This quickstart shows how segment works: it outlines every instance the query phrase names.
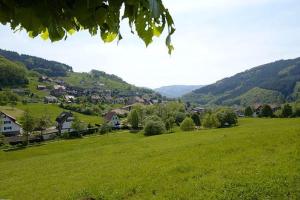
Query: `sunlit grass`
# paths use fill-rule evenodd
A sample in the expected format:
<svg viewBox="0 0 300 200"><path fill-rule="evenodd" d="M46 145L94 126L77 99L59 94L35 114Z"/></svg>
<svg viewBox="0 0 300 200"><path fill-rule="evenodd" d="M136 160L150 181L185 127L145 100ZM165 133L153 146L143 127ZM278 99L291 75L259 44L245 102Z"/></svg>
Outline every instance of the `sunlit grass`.
<svg viewBox="0 0 300 200"><path fill-rule="evenodd" d="M100 136L96 136L80 139L47 143L41 146L13 152L0 152L0 198L9 199L79 199L85 197L93 197L97 199L251 199L299 199L299 163L300 119L242 119L239 126L233 128L223 129L203 130L196 132L180 132L152 137L145 137L141 134L134 134L126 132L121 132Z"/></svg>

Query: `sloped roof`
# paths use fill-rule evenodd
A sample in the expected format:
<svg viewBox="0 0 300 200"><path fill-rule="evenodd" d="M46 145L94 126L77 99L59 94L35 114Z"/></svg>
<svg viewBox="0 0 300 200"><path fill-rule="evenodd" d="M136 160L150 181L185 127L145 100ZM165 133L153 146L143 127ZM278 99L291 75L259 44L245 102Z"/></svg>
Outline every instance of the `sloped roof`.
<svg viewBox="0 0 300 200"><path fill-rule="evenodd" d="M113 117L113 116L117 115L117 113L112 111L110 112L108 112L104 117L105 120L107 121L111 121Z"/></svg>

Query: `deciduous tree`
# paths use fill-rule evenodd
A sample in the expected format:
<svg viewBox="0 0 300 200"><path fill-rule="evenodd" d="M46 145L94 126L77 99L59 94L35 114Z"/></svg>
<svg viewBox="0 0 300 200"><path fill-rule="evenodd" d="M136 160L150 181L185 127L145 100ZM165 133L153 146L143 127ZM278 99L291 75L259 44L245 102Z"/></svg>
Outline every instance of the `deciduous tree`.
<svg viewBox="0 0 300 200"><path fill-rule="evenodd" d="M11 30L20 30L25 29L28 33L30 37L35 37L39 35L44 39L50 38L51 41L56 41L67 38L67 36L81 30L88 30L91 35L95 35L99 34L104 42L111 42L117 38L121 41L122 37L120 27L121 20L128 19L132 33L136 32L140 38L144 41L147 46L151 43L154 36L160 36L164 29L167 28L168 34L166 39L166 43L170 54L174 48L171 43L171 36L175 30L173 20L167 8L166 9L161 0L72 0L64 1L42 0L20 1L14 1L0 0L0 23L5 24L10 24Z"/></svg>

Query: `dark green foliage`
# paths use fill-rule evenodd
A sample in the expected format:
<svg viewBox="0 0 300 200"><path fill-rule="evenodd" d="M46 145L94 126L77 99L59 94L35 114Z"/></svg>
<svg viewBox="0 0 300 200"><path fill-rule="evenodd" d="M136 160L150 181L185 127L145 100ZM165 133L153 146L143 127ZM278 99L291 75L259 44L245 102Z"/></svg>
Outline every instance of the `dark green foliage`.
<svg viewBox="0 0 300 200"><path fill-rule="evenodd" d="M51 42L65 39L74 32L82 30L88 30L91 35L95 35L99 34L104 42L111 42L117 38L121 40L120 26L121 20L128 19L130 28L134 31L133 28L135 28L138 36L148 45L151 43L154 36L159 36L166 27L168 32L166 43L170 53L173 49L171 42L171 35L175 32L174 23L171 16L160 0L140 0L136 1L128 0L114 0L66 1L54 1L50 0L36 1L28 1L25 3L21 1L12 1L0 0L0 23L5 24L9 23L12 30L26 29L30 37L35 37L39 35L44 39L50 38ZM124 7L124 10L120 8Z"/></svg>
<svg viewBox="0 0 300 200"><path fill-rule="evenodd" d="M259 115L261 117L273 117L273 111L271 107L272 106L265 104L267 105L263 105L261 112Z"/></svg>
<svg viewBox="0 0 300 200"><path fill-rule="evenodd" d="M228 105L239 104L250 105L256 103L282 103L283 99L292 97L296 83L300 80L300 57L295 59L287 60L282 60L257 67L235 75L229 78L226 78L217 82L194 91L188 95L184 96L184 100L187 101L196 102L200 104L207 104Z"/></svg>
<svg viewBox="0 0 300 200"><path fill-rule="evenodd" d="M49 76L66 76L67 72L71 72L72 71L72 67L68 66L68 65L53 61L49 61L44 59L32 56L27 55L19 54L15 52L2 50L0 48L0 55L1 55L6 58L13 61L17 61L23 63L29 70L33 70L42 74Z"/></svg>
<svg viewBox="0 0 300 200"><path fill-rule="evenodd" d="M26 72L25 67L20 64L15 63L5 58L0 55L0 88L6 87L23 86L27 84L28 84L28 80L26 76Z"/></svg>
<svg viewBox="0 0 300 200"><path fill-rule="evenodd" d="M131 111L128 117L128 121L131 125L132 129L133 129L137 130L139 127L139 117L138 113L136 109L135 109L131 110Z"/></svg>
<svg viewBox="0 0 300 200"><path fill-rule="evenodd" d="M196 126L201 126L200 116L196 113L193 113L191 117Z"/></svg>
<svg viewBox="0 0 300 200"><path fill-rule="evenodd" d="M144 135L147 136L159 135L165 133L166 131L165 124L160 120L161 121L157 121L149 120L148 122L147 120L144 130Z"/></svg>
<svg viewBox="0 0 300 200"><path fill-rule="evenodd" d="M244 112L245 116L250 117L254 116L253 115L253 111L251 107L249 105L245 110Z"/></svg>
<svg viewBox="0 0 300 200"><path fill-rule="evenodd" d="M195 130L195 124L193 120L189 117L186 117L180 125L180 129L183 131L191 131Z"/></svg>
<svg viewBox="0 0 300 200"><path fill-rule="evenodd" d="M285 104L282 109L282 111L281 116L285 118L291 117L293 114L293 110L291 105L287 104Z"/></svg>
<svg viewBox="0 0 300 200"><path fill-rule="evenodd" d="M206 128L218 128L222 125L221 124L218 119L216 115L217 114L207 113L204 117L203 122L203 126Z"/></svg>
<svg viewBox="0 0 300 200"><path fill-rule="evenodd" d="M6 105L8 104L15 105L19 99L18 95L17 95L13 93L9 90L6 90L2 92L0 90L0 106Z"/></svg>
<svg viewBox="0 0 300 200"><path fill-rule="evenodd" d="M183 120L185 119L186 115L185 113L181 112L177 112L175 117L175 121L177 125L180 125Z"/></svg>
<svg viewBox="0 0 300 200"><path fill-rule="evenodd" d="M238 119L236 114L233 110L229 109L221 109L216 112L216 116L218 120L220 123L220 127L227 127L235 125L238 123Z"/></svg>

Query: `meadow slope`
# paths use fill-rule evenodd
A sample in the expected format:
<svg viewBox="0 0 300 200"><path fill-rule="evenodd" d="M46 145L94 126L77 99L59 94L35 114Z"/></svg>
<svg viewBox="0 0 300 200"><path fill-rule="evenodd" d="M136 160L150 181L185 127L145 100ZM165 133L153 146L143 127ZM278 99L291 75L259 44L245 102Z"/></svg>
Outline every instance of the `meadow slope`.
<svg viewBox="0 0 300 200"><path fill-rule="evenodd" d="M239 126L227 129L202 130L197 132L168 134L154 137L145 137L140 134L133 134L126 132L120 132L102 136L96 136L80 139L47 143L43 145L22 150L9 152L0 151L0 199L82 199L86 197L92 197L96 199L233 199L300 199L299 169L300 163L299 152L300 130L300 119L241 119Z"/></svg>

